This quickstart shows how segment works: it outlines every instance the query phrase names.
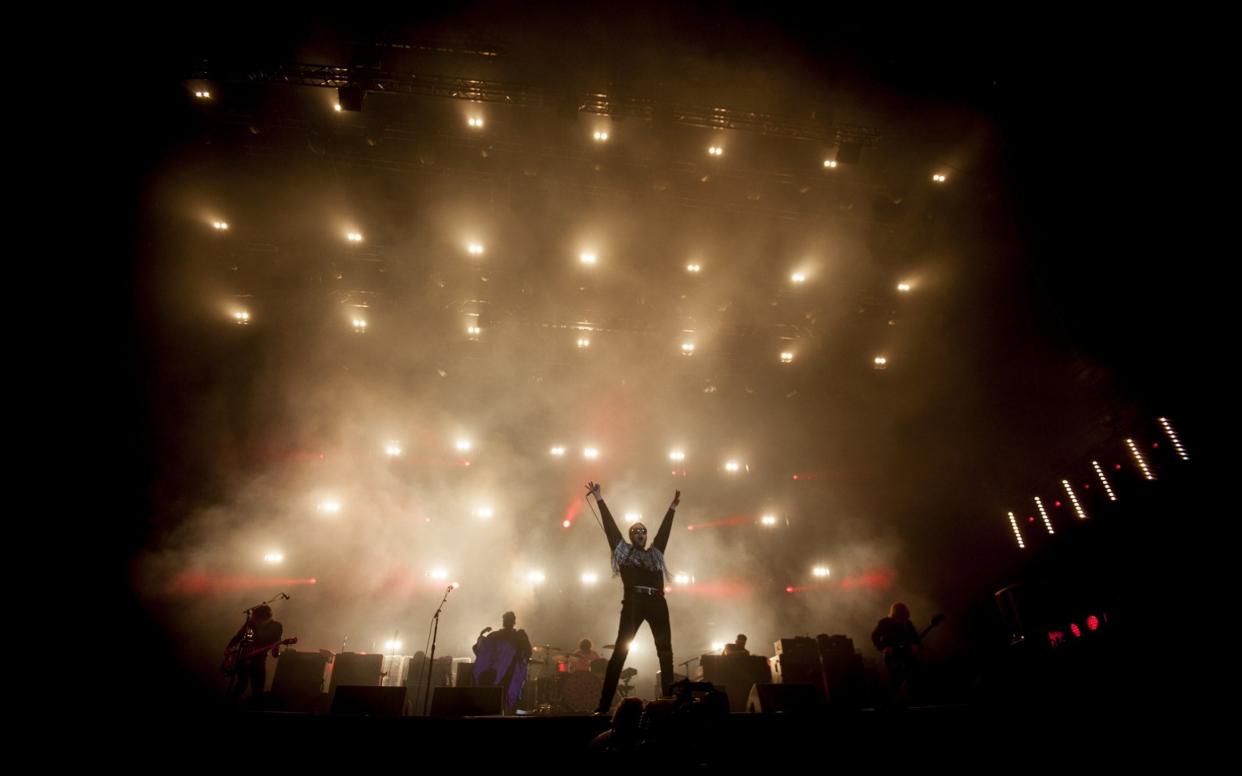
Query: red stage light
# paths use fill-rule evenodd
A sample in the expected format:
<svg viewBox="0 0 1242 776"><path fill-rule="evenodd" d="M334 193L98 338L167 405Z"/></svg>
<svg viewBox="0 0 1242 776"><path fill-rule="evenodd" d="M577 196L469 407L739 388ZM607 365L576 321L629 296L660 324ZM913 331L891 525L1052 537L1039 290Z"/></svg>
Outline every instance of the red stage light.
<svg viewBox="0 0 1242 776"><path fill-rule="evenodd" d="M1099 626L1099 619L1094 615L1089 615L1086 619L1086 623L1089 630L1093 631L1098 630Z"/></svg>
<svg viewBox="0 0 1242 776"><path fill-rule="evenodd" d="M1081 637L1081 630L1077 624L1072 623L1070 627L1072 634L1076 637Z"/></svg>

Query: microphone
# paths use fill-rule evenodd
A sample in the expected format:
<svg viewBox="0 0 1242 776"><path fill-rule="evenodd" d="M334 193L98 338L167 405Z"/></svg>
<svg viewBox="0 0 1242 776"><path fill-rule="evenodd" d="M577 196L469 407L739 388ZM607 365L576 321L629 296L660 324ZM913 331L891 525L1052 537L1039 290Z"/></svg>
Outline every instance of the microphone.
<svg viewBox="0 0 1242 776"><path fill-rule="evenodd" d="M285 593L282 592L280 595L285 600L291 600L291 597Z"/></svg>

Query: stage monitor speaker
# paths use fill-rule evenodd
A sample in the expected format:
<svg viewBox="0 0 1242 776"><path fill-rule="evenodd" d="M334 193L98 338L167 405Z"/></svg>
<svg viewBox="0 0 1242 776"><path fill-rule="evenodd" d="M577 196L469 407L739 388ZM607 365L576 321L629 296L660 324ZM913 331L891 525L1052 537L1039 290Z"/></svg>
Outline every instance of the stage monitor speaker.
<svg viewBox="0 0 1242 776"><path fill-rule="evenodd" d="M759 656L725 656L708 654L700 656L700 664L703 670L703 680L724 689L728 694L730 701L730 712L745 712L749 687L757 684L773 682L767 657Z"/></svg>
<svg viewBox="0 0 1242 776"><path fill-rule="evenodd" d="M281 708L287 711L314 711L322 696L327 654L319 652L301 652L288 649L282 652L277 664L271 693L278 701Z"/></svg>
<svg viewBox="0 0 1242 776"><path fill-rule="evenodd" d="M816 686L812 684L784 684L765 683L754 685L751 689L745 709L752 713L812 713L818 709L820 701Z"/></svg>
<svg viewBox="0 0 1242 776"><path fill-rule="evenodd" d="M406 689L402 687L389 687L342 685L337 688L329 712L334 715L362 715L376 717L401 717L405 699Z"/></svg>
<svg viewBox="0 0 1242 776"><path fill-rule="evenodd" d="M367 653L347 653L336 654L332 672L329 693L334 695L337 688L341 686L363 686L378 687L381 683L383 655Z"/></svg>
<svg viewBox="0 0 1242 776"><path fill-rule="evenodd" d="M500 715L502 711L502 688L498 686L491 687L437 687L433 689L430 713L431 717L454 717Z"/></svg>

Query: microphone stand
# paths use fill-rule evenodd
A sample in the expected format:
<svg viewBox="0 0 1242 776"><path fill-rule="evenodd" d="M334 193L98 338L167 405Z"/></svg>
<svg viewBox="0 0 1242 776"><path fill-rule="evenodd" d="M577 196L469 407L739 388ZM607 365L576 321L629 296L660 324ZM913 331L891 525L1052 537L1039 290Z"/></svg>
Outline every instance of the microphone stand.
<svg viewBox="0 0 1242 776"><path fill-rule="evenodd" d="M424 689L424 697L422 705L424 717L428 712L428 703L430 696L434 660L440 615L449 595L453 589L453 585L449 585L433 617L433 625L432 640L427 669L426 681Z"/></svg>

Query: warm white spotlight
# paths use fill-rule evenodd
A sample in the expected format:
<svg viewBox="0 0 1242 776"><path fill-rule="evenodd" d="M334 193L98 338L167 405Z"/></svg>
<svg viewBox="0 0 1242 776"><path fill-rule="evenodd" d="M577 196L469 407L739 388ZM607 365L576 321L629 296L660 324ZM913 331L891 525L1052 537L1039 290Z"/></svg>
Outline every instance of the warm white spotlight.
<svg viewBox="0 0 1242 776"><path fill-rule="evenodd" d="M472 446L470 441L466 439L458 439L455 443L455 448L460 452L469 452Z"/></svg>
<svg viewBox="0 0 1242 776"><path fill-rule="evenodd" d="M475 509L475 516L484 519L491 519L494 515L494 510L489 506L480 506Z"/></svg>
<svg viewBox="0 0 1242 776"><path fill-rule="evenodd" d="M697 263L692 263L687 265L687 270L689 273L696 274L700 273L701 269L701 265Z"/></svg>
<svg viewBox="0 0 1242 776"><path fill-rule="evenodd" d="M341 506L340 502L334 499L326 499L319 502L318 507L319 511L326 514L338 514L341 510Z"/></svg>
<svg viewBox="0 0 1242 776"><path fill-rule="evenodd" d="M475 128L482 128L484 125L484 120L480 117L469 117L468 120L468 126Z"/></svg>
<svg viewBox="0 0 1242 776"><path fill-rule="evenodd" d="M448 571L442 568L434 568L429 573L429 578L436 580L448 580Z"/></svg>
<svg viewBox="0 0 1242 776"><path fill-rule="evenodd" d="M586 572L581 575L581 580L583 584L588 585L596 584L598 580L597 574L590 572Z"/></svg>
<svg viewBox="0 0 1242 776"><path fill-rule="evenodd" d="M1042 517L1047 531L1050 535L1055 533L1048 514L1043 504L1042 500L1038 497L1034 497L1035 504Z"/></svg>
<svg viewBox="0 0 1242 776"><path fill-rule="evenodd" d="M1182 461L1189 461L1188 454L1167 418L1161 417L1158 420L1174 447L1177 454Z"/></svg>
<svg viewBox="0 0 1242 776"><path fill-rule="evenodd" d="M735 461L727 461L724 465L725 470L732 473L737 473L740 469L740 464Z"/></svg>
<svg viewBox="0 0 1242 776"><path fill-rule="evenodd" d="M796 284L800 284L806 282L806 275L800 272L796 272L791 275L791 281Z"/></svg>
<svg viewBox="0 0 1242 776"><path fill-rule="evenodd" d="M362 333L366 331L368 325L366 320L361 318L356 318L352 320L353 330L358 333Z"/></svg>
<svg viewBox="0 0 1242 776"><path fill-rule="evenodd" d="M238 310L233 313L233 319L237 325L247 325L250 321L250 313L244 310Z"/></svg>
<svg viewBox="0 0 1242 776"><path fill-rule="evenodd" d="M594 139L599 142L603 142L608 140L609 136L608 132L604 131L596 131L593 135Z"/></svg>
<svg viewBox="0 0 1242 776"><path fill-rule="evenodd" d="M1018 545L1020 549L1024 549L1025 545L1021 535L1017 520L1013 512L1009 512L1008 517Z"/></svg>
<svg viewBox="0 0 1242 776"><path fill-rule="evenodd" d="M911 291L911 284L904 282L898 284L897 289L898 291L903 293Z"/></svg>
<svg viewBox="0 0 1242 776"><path fill-rule="evenodd" d="M724 650L725 644L724 642L713 642L711 646L711 652L721 652Z"/></svg>
<svg viewBox="0 0 1242 776"><path fill-rule="evenodd" d="M718 146L713 146L708 149L709 155L717 156L718 157L723 155L723 148Z"/></svg>
<svg viewBox="0 0 1242 776"><path fill-rule="evenodd" d="M591 343L589 338L579 338L577 341L577 348L585 348L589 347Z"/></svg>
<svg viewBox="0 0 1242 776"><path fill-rule="evenodd" d="M213 228L220 231L227 231L229 228L229 223L221 221L217 221L213 223Z"/></svg>
<svg viewBox="0 0 1242 776"><path fill-rule="evenodd" d="M693 582L693 578L691 575L684 573L677 573L674 578L674 583L678 585L688 585Z"/></svg>
<svg viewBox="0 0 1242 776"><path fill-rule="evenodd" d="M396 655L402 646L402 642L398 640L386 640L384 645L386 653Z"/></svg>
<svg viewBox="0 0 1242 776"><path fill-rule="evenodd" d="M1144 476L1148 480L1154 480L1155 478L1148 467L1139 449L1132 439L1126 439L1125 441L1130 450L1135 461L1141 470Z"/></svg>
<svg viewBox="0 0 1242 776"><path fill-rule="evenodd" d="M334 105L334 111L338 113L342 111L342 106L338 103Z"/></svg>
<svg viewBox="0 0 1242 776"><path fill-rule="evenodd" d="M695 345L692 343L684 343L681 345L681 349L684 355L692 355L695 350Z"/></svg>
<svg viewBox="0 0 1242 776"><path fill-rule="evenodd" d="M830 569L825 566L815 566L812 570L813 576L817 578L825 578L830 576Z"/></svg>
<svg viewBox="0 0 1242 776"><path fill-rule="evenodd" d="M481 327L475 325L471 325L467 327L467 333L472 337L478 337L481 333Z"/></svg>
<svg viewBox="0 0 1242 776"><path fill-rule="evenodd" d="M565 447L561 446L555 446L550 449L550 454L555 457L563 457L566 451Z"/></svg>
<svg viewBox="0 0 1242 776"><path fill-rule="evenodd" d="M393 458L400 456L402 452L402 449L399 443L392 441L385 446L385 453L388 457Z"/></svg>
<svg viewBox="0 0 1242 776"><path fill-rule="evenodd" d="M1102 468L1098 462L1093 460L1092 465L1100 480L1110 501L1115 502L1117 499L1105 474Z"/></svg>
<svg viewBox="0 0 1242 776"><path fill-rule="evenodd" d="M641 519L641 514L636 512L627 512L624 516L625 523L629 524L638 523Z"/></svg>
<svg viewBox="0 0 1242 776"><path fill-rule="evenodd" d="M467 248L468 252L472 255L482 255L484 252L484 246L480 244L476 243L470 243Z"/></svg>
<svg viewBox="0 0 1242 776"><path fill-rule="evenodd" d="M349 232L346 236L348 241L353 242L361 242L363 238L362 234L358 232Z"/></svg>
<svg viewBox="0 0 1242 776"><path fill-rule="evenodd" d="M943 174L935 174L931 177L933 181L939 183L943 183L947 181L947 177Z"/></svg>
<svg viewBox="0 0 1242 776"><path fill-rule="evenodd" d="M775 526L777 523L777 518L773 515L768 514L761 517L761 523L765 526Z"/></svg>
<svg viewBox="0 0 1242 776"><path fill-rule="evenodd" d="M780 362L786 364L791 363L794 359L794 354L791 352L785 351L787 352L781 352L780 357Z"/></svg>
<svg viewBox="0 0 1242 776"><path fill-rule="evenodd" d="M1084 520L1088 518L1078 499L1069 481L1067 480L1062 480L1062 484L1067 493L1075 512L1079 519Z"/></svg>
<svg viewBox="0 0 1242 776"><path fill-rule="evenodd" d="M597 264L597 255L592 252L584 252L580 254L580 260L583 264L592 265Z"/></svg>
<svg viewBox="0 0 1242 776"><path fill-rule="evenodd" d="M838 166L838 162L835 160L825 160L823 164L824 168L834 169Z"/></svg>
<svg viewBox="0 0 1242 776"><path fill-rule="evenodd" d="M678 450L674 450L669 453L669 460L676 462L681 462L685 460L685 455L684 451Z"/></svg>
<svg viewBox="0 0 1242 776"><path fill-rule="evenodd" d="M533 570L527 573L527 581L533 584L541 584L547 579L543 571Z"/></svg>
<svg viewBox="0 0 1242 776"><path fill-rule="evenodd" d="M888 361L885 356L876 356L873 360L874 367L877 369L882 369L886 368Z"/></svg>
<svg viewBox="0 0 1242 776"><path fill-rule="evenodd" d="M269 552L264 555L264 562L271 564L278 564L282 562L284 558L283 554L280 552Z"/></svg>
<svg viewBox="0 0 1242 776"><path fill-rule="evenodd" d="M599 455L598 449L592 447L584 448L583 453L584 458L590 460L594 460L598 459Z"/></svg>

